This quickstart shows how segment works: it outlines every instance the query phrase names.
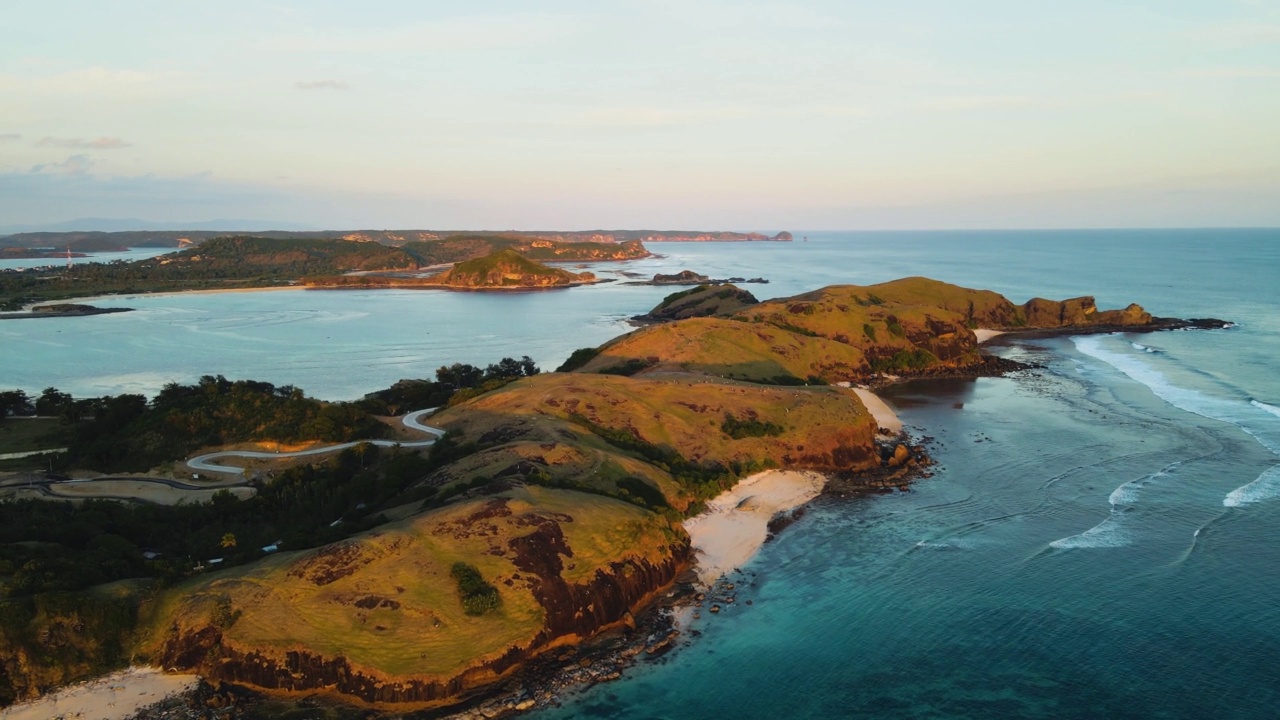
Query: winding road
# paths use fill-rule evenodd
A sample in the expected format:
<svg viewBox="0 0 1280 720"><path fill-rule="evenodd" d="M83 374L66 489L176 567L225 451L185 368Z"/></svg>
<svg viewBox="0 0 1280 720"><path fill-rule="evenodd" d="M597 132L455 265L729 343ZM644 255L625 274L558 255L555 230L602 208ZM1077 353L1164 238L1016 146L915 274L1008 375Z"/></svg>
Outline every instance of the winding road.
<svg viewBox="0 0 1280 720"><path fill-rule="evenodd" d="M424 447L433 445L437 439L445 434L445 430L421 423L419 419L433 413L440 408L429 408L408 413L402 419L402 423L405 427L432 435L433 439L415 442L402 442L378 439L354 441L299 451L281 452L244 451L236 450L222 451L200 455L187 461L187 466L196 471L219 473L242 476L246 468L229 465L216 464L212 461L233 457L253 459L285 458L317 455L336 452L365 443L369 443L381 447Z"/></svg>

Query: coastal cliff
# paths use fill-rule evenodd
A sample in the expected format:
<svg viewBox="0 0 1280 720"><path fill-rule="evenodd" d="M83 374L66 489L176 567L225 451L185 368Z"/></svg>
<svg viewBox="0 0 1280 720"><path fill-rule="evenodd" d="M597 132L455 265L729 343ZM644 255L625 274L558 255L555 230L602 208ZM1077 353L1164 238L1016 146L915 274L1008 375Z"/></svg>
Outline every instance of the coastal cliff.
<svg viewBox="0 0 1280 720"><path fill-rule="evenodd" d="M1125 329L1158 329L1171 326L1134 304L1120 310L1099 310L1092 296L1060 301L1033 299L1019 306L995 292L965 288L915 276L871 286L838 285L791 297L756 303L749 293L730 286L707 286L672 295L637 321L662 324L642 329L609 342L581 369L595 373L620 364L646 362L649 367L682 369L747 380L842 382L867 382L880 375L910 376L993 371L991 357L980 354L974 329L985 328L1018 333L1098 332Z"/></svg>
<svg viewBox="0 0 1280 720"><path fill-rule="evenodd" d="M167 593L151 609L144 652L163 667L192 668L208 678L290 693L319 691L370 704L429 706L453 702L500 678L525 661L553 647L574 643L624 621L629 612L672 581L688 562L688 537L659 517L620 501L563 490L528 487L452 505L315 551L280 556L260 564L187 583ZM464 557L498 590L497 608L479 615L469 614L455 591L450 566Z"/></svg>

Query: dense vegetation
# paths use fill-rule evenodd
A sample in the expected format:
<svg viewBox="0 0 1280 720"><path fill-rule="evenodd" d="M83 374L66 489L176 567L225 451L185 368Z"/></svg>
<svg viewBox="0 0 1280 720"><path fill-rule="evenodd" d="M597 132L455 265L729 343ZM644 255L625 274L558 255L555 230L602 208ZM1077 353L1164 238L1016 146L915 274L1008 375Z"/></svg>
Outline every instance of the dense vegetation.
<svg viewBox="0 0 1280 720"><path fill-rule="evenodd" d="M478 616L497 608L501 600L496 588L485 580L478 569L473 565L463 562L455 562L451 569L451 573L457 585L458 592L466 614L474 616Z"/></svg>
<svg viewBox="0 0 1280 720"><path fill-rule="evenodd" d="M34 500L0 502L0 597L80 589L124 578L182 576L205 558L225 555L231 563L259 557L261 547L281 541L291 550L326 543L377 524L377 511L391 505L434 499L434 487L408 488L433 470L473 451L450 435L437 442L427 456L361 444L320 463L281 470L250 499L241 501L228 493L218 493L210 503L170 506L128 504L96 499L79 504ZM0 394L7 402L48 415L62 415L70 439L69 462L101 469L140 469L181 458L202 447L247 441L348 440L386 435L388 428L369 414L446 405L452 397L541 372L528 356L505 359L483 368L461 362L438 368L435 381L405 381L356 403L323 403L290 386L206 376L194 385L169 384L149 403L140 394L81 400L50 387L33 401L17 390Z"/></svg>
<svg viewBox="0 0 1280 720"><path fill-rule="evenodd" d="M753 418L741 419L727 413L721 426L722 432L735 439L741 439L749 437L776 437L782 435L784 428L778 424Z"/></svg>
<svg viewBox="0 0 1280 720"><path fill-rule="evenodd" d="M74 465L106 472L143 471L159 464L181 458L200 448L252 441L298 442L303 441L344 441L385 436L389 429L352 404L327 403L307 397L297 388L252 381L230 381L221 376L204 376L194 385L169 384L149 402L143 395L128 394L91 399L75 400L53 388L47 388L36 403L41 414L62 416L71 425L68 461Z"/></svg>
<svg viewBox="0 0 1280 720"><path fill-rule="evenodd" d="M540 370L528 355L518 360L508 357L482 368L470 364L458 363L437 368L435 381L421 380L402 380L390 388L371 393L358 403L359 407L373 414L397 415L417 409L454 405L483 393L494 390L514 380L539 374Z"/></svg>

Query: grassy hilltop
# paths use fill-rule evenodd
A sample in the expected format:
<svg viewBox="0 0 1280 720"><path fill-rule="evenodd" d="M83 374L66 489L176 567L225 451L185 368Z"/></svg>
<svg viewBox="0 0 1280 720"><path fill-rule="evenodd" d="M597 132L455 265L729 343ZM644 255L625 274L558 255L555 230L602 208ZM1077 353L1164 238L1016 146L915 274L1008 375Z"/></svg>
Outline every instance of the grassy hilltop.
<svg viewBox="0 0 1280 720"><path fill-rule="evenodd" d="M562 287L594 281L595 277L593 273L573 273L557 268L552 268L523 256L514 250L507 248L479 258L459 262L445 272L426 278L424 283L467 289L531 288Z"/></svg>
<svg viewBox="0 0 1280 720"><path fill-rule="evenodd" d="M1019 307L995 292L968 289L925 278L913 277L870 286L833 286L792 297L756 303L734 286L705 286L674 294L644 317L658 322L674 317L700 317L643 328L609 342L580 366L583 371L608 373L649 368L676 368L753 381L792 382L866 381L881 373L908 375L960 370L982 364L974 328L1012 330L1143 326L1153 321L1151 315L1135 304L1121 310L1098 311L1091 296L1058 302L1036 298Z"/></svg>

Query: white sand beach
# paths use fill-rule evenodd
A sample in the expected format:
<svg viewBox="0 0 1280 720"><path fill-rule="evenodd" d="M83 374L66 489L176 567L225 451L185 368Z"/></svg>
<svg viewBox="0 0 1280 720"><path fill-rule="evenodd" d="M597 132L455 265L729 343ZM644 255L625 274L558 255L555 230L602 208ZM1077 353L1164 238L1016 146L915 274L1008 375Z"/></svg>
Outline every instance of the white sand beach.
<svg viewBox="0 0 1280 720"><path fill-rule="evenodd" d="M49 720L53 718L88 720L122 720L136 713L141 709L167 698L193 689L200 679L194 675L166 674L155 668L136 666L92 680L70 686L34 701L15 705L0 711L0 720Z"/></svg>
<svg viewBox="0 0 1280 720"><path fill-rule="evenodd" d="M979 328L973 331L977 339L978 344L982 344L997 336L1005 334L1005 331Z"/></svg>
<svg viewBox="0 0 1280 720"><path fill-rule="evenodd" d="M902 431L903 425L895 413L879 396L864 388L854 387L853 390L876 421L879 427L887 429L896 434Z"/></svg>
<svg viewBox="0 0 1280 720"><path fill-rule="evenodd" d="M764 543L768 534L768 523L777 513L798 507L819 496L827 480L820 472L770 470L750 476L709 502L706 511L684 522L684 527L690 535L700 581L707 586L749 561Z"/></svg>

